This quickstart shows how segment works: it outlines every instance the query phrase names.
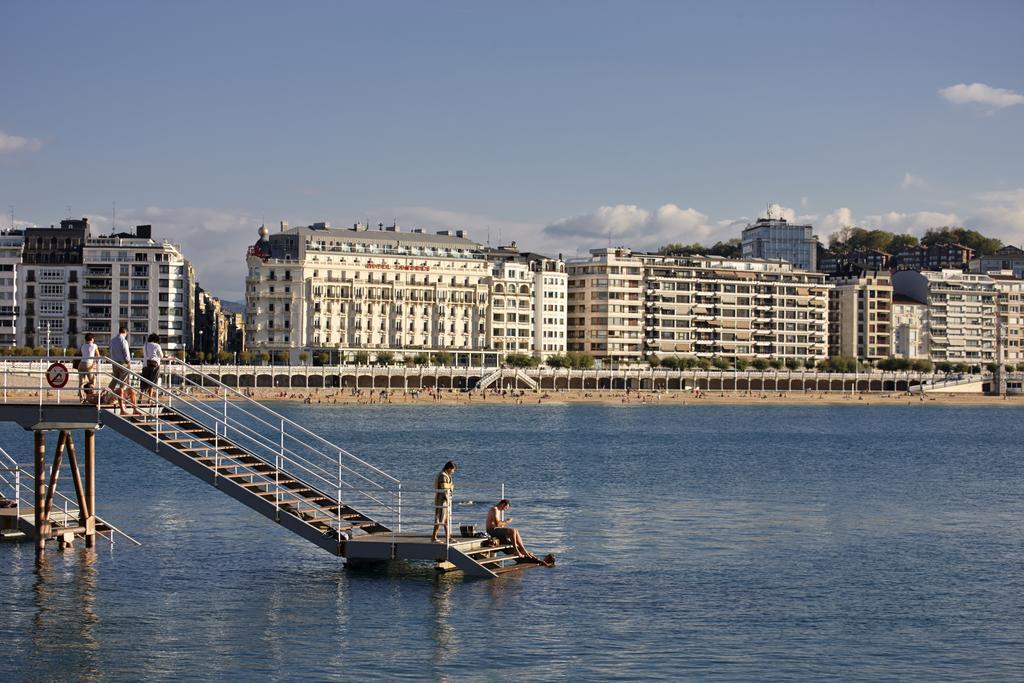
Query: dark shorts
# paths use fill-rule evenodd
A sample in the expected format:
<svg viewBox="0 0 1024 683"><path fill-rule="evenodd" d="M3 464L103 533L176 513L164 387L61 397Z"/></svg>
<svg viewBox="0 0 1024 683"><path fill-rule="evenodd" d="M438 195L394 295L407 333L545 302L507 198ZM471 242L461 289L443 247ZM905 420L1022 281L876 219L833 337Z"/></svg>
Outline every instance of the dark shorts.
<svg viewBox="0 0 1024 683"><path fill-rule="evenodd" d="M487 530L490 536L504 542L511 542L513 528L509 527L497 527Z"/></svg>
<svg viewBox="0 0 1024 683"><path fill-rule="evenodd" d="M142 378L156 385L160 367L159 363L147 362L142 370Z"/></svg>

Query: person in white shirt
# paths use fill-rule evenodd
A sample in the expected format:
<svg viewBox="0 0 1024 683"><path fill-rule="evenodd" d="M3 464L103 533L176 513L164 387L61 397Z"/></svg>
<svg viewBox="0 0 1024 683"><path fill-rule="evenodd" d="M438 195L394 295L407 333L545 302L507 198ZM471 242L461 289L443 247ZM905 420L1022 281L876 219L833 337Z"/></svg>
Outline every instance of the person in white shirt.
<svg viewBox="0 0 1024 683"><path fill-rule="evenodd" d="M84 337L85 341L81 346L79 350L80 359L78 365L78 391L80 399L86 398L83 387L87 385L94 389L96 385L96 359L98 356L98 347L94 340L94 334L88 333Z"/></svg>
<svg viewBox="0 0 1024 683"><path fill-rule="evenodd" d="M142 376L145 381L143 384L143 393L149 396L155 403L155 397L160 367L163 356L162 350L159 343L159 335L155 333L151 333L148 337L143 349L143 365Z"/></svg>

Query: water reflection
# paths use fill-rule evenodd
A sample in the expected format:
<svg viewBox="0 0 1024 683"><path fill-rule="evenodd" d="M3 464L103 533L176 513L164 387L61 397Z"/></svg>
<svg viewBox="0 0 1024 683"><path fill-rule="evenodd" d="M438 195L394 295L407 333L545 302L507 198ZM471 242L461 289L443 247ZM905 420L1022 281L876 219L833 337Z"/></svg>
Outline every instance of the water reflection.
<svg viewBox="0 0 1024 683"><path fill-rule="evenodd" d="M85 681L99 679L101 640L96 636L100 620L96 610L98 579L97 555L95 548L83 548L74 551L57 554L50 552L36 553L34 578L32 592L34 608L31 632L35 670L41 672L55 668L64 676Z"/></svg>

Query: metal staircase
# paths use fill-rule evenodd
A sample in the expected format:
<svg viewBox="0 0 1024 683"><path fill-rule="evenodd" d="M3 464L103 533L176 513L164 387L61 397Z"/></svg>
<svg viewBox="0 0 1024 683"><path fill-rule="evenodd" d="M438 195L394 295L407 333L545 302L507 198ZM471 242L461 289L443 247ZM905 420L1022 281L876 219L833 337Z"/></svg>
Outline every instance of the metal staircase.
<svg viewBox="0 0 1024 683"><path fill-rule="evenodd" d="M156 386L152 400L140 401L139 413L119 414L112 406L101 409L101 423L123 435L329 552L344 557L346 541L356 536L401 531L401 482L254 400L179 361L170 362L167 386ZM144 387L152 385L128 370L130 376Z"/></svg>

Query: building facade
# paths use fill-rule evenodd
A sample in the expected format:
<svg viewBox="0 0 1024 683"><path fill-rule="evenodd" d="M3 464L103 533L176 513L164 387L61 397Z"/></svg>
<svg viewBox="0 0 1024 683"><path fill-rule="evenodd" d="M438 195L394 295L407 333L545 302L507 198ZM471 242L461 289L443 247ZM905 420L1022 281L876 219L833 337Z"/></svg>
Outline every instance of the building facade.
<svg viewBox="0 0 1024 683"><path fill-rule="evenodd" d="M961 362L971 364L994 362L996 358L997 319L996 314L998 293L993 279L984 275L966 273L952 268L939 271L900 271L893 274L893 285L895 293L927 304L925 325L927 330L928 355L934 362Z"/></svg>
<svg viewBox="0 0 1024 683"><path fill-rule="evenodd" d="M972 249L962 245L949 243L936 243L905 248L891 258L892 270L911 270L915 271L952 269L967 270L974 253Z"/></svg>
<svg viewBox="0 0 1024 683"><path fill-rule="evenodd" d="M745 260L761 259L774 261L781 260L789 262L798 270L813 271L817 270L818 239L813 235L813 226L791 224L782 218L760 218L753 225L748 225L742 232L742 255Z"/></svg>
<svg viewBox="0 0 1024 683"><path fill-rule="evenodd" d="M988 276L993 279L998 296L997 340L998 356L997 362L1018 365L1024 364L1024 280L1014 276L1014 270L988 272Z"/></svg>
<svg viewBox="0 0 1024 683"><path fill-rule="evenodd" d="M857 275L829 279L833 287L830 292L829 303L829 355L856 358L863 361L877 361L890 357L892 342L892 301L893 291L890 272L886 271L865 271Z"/></svg>
<svg viewBox="0 0 1024 683"><path fill-rule="evenodd" d="M1015 278L1024 278L1024 250L1014 246L1006 246L993 253L972 259L970 263L970 271L985 274L991 271L1010 271Z"/></svg>
<svg viewBox="0 0 1024 683"><path fill-rule="evenodd" d="M13 230L8 232L0 233L0 347L9 347L18 344L19 301L18 292L18 280L24 245L24 235L22 231Z"/></svg>
<svg viewBox="0 0 1024 683"><path fill-rule="evenodd" d="M927 305L923 303L902 295L893 294L893 303L892 344L890 355L895 358L912 360L929 358L929 351L926 322L927 316Z"/></svg>
<svg viewBox="0 0 1024 683"><path fill-rule="evenodd" d="M823 274L797 270L789 263L732 260L713 256L674 256L634 253L625 248L592 250L590 259L569 261L569 350L585 352L614 363L678 356L744 358L823 359L827 353L828 285Z"/></svg>

